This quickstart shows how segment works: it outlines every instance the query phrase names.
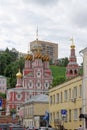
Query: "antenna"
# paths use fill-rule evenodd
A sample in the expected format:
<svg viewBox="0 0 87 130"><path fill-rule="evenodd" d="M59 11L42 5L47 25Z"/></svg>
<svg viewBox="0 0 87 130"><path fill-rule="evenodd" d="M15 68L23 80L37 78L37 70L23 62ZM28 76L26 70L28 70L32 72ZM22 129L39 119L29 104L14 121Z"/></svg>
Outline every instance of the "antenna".
<svg viewBox="0 0 87 130"><path fill-rule="evenodd" d="M38 27L37 25L36 36L36 40L38 40Z"/></svg>
<svg viewBox="0 0 87 130"><path fill-rule="evenodd" d="M72 41L72 45L74 45L74 41L73 37L69 40Z"/></svg>

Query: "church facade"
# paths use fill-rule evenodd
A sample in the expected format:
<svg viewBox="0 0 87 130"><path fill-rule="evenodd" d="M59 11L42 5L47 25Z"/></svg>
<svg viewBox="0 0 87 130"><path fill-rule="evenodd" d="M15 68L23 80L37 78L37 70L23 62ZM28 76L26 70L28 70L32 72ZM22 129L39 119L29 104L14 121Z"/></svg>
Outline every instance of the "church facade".
<svg viewBox="0 0 87 130"><path fill-rule="evenodd" d="M28 100L33 96L40 94L46 94L48 93L48 89L50 85L52 82L52 73L49 67L49 56L47 54L43 55L42 56L41 50L42 50L40 45L38 43L38 39L36 39L36 42L32 49L32 53L30 55L28 51L28 53L25 57L25 64L24 66L23 73L20 72L20 69L19 71L16 75L17 81L15 88L9 89L7 91L7 98L6 103L7 101L7 107L6 114L9 115L11 110L11 109L15 109L17 113L17 115L19 114L19 110L21 105L22 104L26 101Z"/></svg>

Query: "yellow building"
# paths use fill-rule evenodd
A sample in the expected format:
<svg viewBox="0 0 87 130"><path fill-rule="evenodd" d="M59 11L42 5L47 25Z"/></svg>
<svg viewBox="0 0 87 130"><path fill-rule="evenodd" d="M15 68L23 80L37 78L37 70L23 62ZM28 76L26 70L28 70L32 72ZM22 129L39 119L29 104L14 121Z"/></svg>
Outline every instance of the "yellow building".
<svg viewBox="0 0 87 130"><path fill-rule="evenodd" d="M48 95L43 94L39 94L39 95L34 96L30 99L28 99L30 100L21 105L20 109L20 113L22 113L22 117L20 117L20 118L22 122L25 127L34 127L38 129L40 126L46 126L46 121L43 120L44 115L45 117L45 112L48 111L49 104L48 99Z"/></svg>
<svg viewBox="0 0 87 130"><path fill-rule="evenodd" d="M49 105L50 121L50 125L51 125L56 128L59 128L61 124L62 125L66 128L64 129L70 130L74 130L78 128L80 126L78 125L83 125L83 123L82 119L79 118L80 113L81 115L82 107L82 78L83 77L79 76L77 77L76 77L67 81L68 82L64 82L64 83L59 85L55 87L50 89L49 92Z"/></svg>

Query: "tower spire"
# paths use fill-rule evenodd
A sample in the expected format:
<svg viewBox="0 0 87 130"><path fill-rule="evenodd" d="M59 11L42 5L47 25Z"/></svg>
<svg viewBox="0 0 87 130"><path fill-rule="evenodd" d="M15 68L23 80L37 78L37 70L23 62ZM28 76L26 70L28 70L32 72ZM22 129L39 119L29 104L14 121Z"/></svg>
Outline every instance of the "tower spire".
<svg viewBox="0 0 87 130"><path fill-rule="evenodd" d="M37 25L36 36L36 40L38 40L38 27Z"/></svg>
<svg viewBox="0 0 87 130"><path fill-rule="evenodd" d="M73 36L70 40L72 43L72 45L74 45L74 41Z"/></svg>
<svg viewBox="0 0 87 130"><path fill-rule="evenodd" d="M72 43L70 47L71 47L70 54L69 62L66 68L66 76L67 78L71 78L77 76L79 73L79 67L77 63L77 59L75 53L75 47L73 38L72 38L69 40L73 42Z"/></svg>

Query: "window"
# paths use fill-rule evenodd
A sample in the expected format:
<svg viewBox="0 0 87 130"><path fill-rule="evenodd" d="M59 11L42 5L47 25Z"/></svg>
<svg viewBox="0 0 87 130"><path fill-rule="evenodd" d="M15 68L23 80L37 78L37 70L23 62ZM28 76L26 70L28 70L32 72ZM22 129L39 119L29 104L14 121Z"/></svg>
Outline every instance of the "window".
<svg viewBox="0 0 87 130"><path fill-rule="evenodd" d="M4 84L4 79L2 83Z"/></svg>
<svg viewBox="0 0 87 130"><path fill-rule="evenodd" d="M39 79L41 76L41 71L39 69L36 74Z"/></svg>
<svg viewBox="0 0 87 130"><path fill-rule="evenodd" d="M22 94L18 93L16 96L17 100L20 100L22 98Z"/></svg>
<svg viewBox="0 0 87 130"><path fill-rule="evenodd" d="M53 104L55 104L55 95L53 95Z"/></svg>
<svg viewBox="0 0 87 130"><path fill-rule="evenodd" d="M59 112L57 112L56 117L57 115L57 119L59 119Z"/></svg>
<svg viewBox="0 0 87 130"><path fill-rule="evenodd" d="M60 94L60 103L62 103L62 91Z"/></svg>
<svg viewBox="0 0 87 130"><path fill-rule="evenodd" d="M20 94L18 94L18 98L20 98Z"/></svg>
<svg viewBox="0 0 87 130"><path fill-rule="evenodd" d="M32 88L33 87L33 83L32 80L29 80L28 84L28 88Z"/></svg>
<svg viewBox="0 0 87 130"><path fill-rule="evenodd" d="M49 81L45 82L44 86L46 86L44 87L48 89L49 87L49 82L47 82Z"/></svg>
<svg viewBox="0 0 87 130"><path fill-rule="evenodd" d="M53 122L55 119L55 112L53 112Z"/></svg>
<svg viewBox="0 0 87 130"><path fill-rule="evenodd" d="M59 103L59 93L57 93L56 98L56 102Z"/></svg>
<svg viewBox="0 0 87 130"><path fill-rule="evenodd" d="M71 110L69 110L69 121L71 121Z"/></svg>
<svg viewBox="0 0 87 130"><path fill-rule="evenodd" d="M74 109L74 120L77 120L78 118L78 113L77 109Z"/></svg>
<svg viewBox="0 0 87 130"><path fill-rule="evenodd" d="M79 108L79 115L82 114L82 108ZM83 118L79 118L80 122L82 119Z"/></svg>
<svg viewBox="0 0 87 130"><path fill-rule="evenodd" d="M82 86L80 84L79 89L79 97L82 97Z"/></svg>
<svg viewBox="0 0 87 130"><path fill-rule="evenodd" d="M38 80L36 84L37 88L41 88L41 82Z"/></svg>
<svg viewBox="0 0 87 130"><path fill-rule="evenodd" d="M50 123L52 120L52 113L50 113Z"/></svg>
<svg viewBox="0 0 87 130"><path fill-rule="evenodd" d="M76 98L77 98L77 87L74 87L73 92L73 97Z"/></svg>
<svg viewBox="0 0 87 130"><path fill-rule="evenodd" d="M69 89L69 100L71 97L71 89Z"/></svg>
<svg viewBox="0 0 87 130"><path fill-rule="evenodd" d="M67 91L66 89L64 92L64 100L67 101L68 96Z"/></svg>
<svg viewBox="0 0 87 130"><path fill-rule="evenodd" d="M50 104L52 104L52 96L50 96Z"/></svg>

